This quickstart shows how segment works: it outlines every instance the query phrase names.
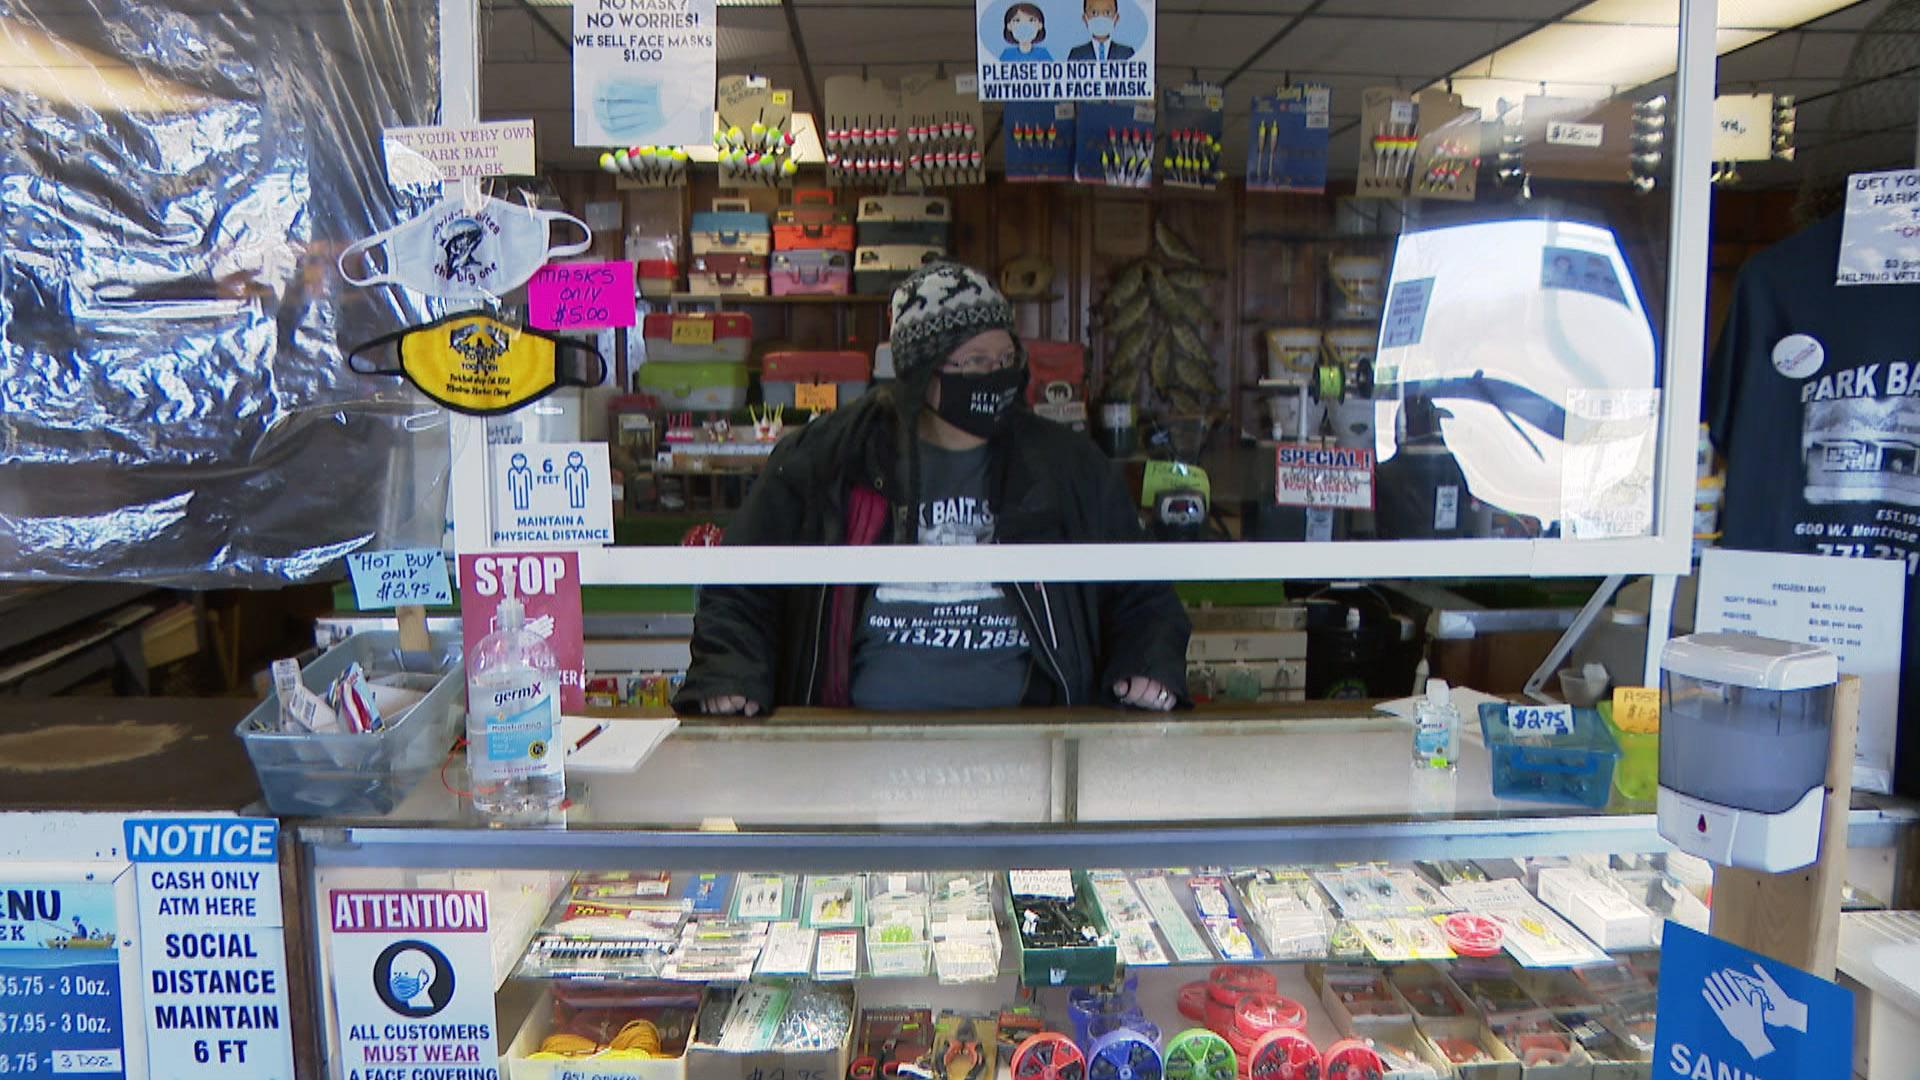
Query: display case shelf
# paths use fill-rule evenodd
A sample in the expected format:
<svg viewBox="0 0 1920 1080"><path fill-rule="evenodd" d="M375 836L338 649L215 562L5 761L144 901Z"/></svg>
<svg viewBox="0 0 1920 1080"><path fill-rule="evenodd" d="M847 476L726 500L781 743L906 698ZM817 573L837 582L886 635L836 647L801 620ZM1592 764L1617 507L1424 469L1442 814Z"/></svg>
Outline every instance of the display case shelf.
<svg viewBox="0 0 1920 1080"><path fill-rule="evenodd" d="M570 777L573 806L547 821L505 826L479 818L455 791L463 785L457 762L447 785L430 778L384 817L306 822L295 826L320 866L557 869L755 870L810 873L1046 866L1145 868L1186 865L1256 865L1368 859L1411 860L1667 850L1650 805L1618 803L1601 810L1492 796L1490 758L1475 729L1464 732L1459 770L1435 775L1412 767L1406 722L1339 702L1210 711L1194 718L1126 720L1101 709L1002 714L993 721L934 714L894 722L850 721L822 711L783 710L769 723L694 722L680 727L631 775ZM1855 846L1885 847L1920 815L1909 801L1859 795L1849 821Z"/></svg>

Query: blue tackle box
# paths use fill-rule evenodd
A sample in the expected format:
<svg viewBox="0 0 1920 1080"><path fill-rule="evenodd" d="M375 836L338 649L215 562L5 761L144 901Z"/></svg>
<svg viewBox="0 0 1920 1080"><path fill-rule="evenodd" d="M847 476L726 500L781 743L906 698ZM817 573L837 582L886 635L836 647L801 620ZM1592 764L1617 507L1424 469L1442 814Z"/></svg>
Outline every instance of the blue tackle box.
<svg viewBox="0 0 1920 1080"><path fill-rule="evenodd" d="M1509 720L1510 710L1532 707L1483 702L1479 707L1480 728L1491 759L1491 787L1496 797L1548 801L1601 809L1609 800L1614 770L1622 752L1595 708L1573 708L1571 730L1518 730Z"/></svg>

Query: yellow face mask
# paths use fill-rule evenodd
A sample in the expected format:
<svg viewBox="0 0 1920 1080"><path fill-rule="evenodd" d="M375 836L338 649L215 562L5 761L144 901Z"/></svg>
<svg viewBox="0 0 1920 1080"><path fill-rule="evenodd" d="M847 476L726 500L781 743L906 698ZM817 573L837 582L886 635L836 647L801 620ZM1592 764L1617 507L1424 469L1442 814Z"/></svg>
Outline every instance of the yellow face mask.
<svg viewBox="0 0 1920 1080"><path fill-rule="evenodd" d="M447 409L471 415L487 415L508 412L527 405L563 386L594 387L605 379L608 368L604 357L588 345L510 326L485 314L463 313L367 341L350 352L347 365L358 374L405 377L425 395ZM370 354L391 343L396 344L399 367L380 367Z"/></svg>

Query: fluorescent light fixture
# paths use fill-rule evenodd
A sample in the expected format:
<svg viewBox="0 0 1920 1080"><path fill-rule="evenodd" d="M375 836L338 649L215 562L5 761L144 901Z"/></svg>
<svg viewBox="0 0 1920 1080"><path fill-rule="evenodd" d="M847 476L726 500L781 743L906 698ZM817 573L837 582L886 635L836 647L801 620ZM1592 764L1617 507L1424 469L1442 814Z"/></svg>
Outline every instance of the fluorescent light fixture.
<svg viewBox="0 0 1920 1080"><path fill-rule="evenodd" d="M1489 118L1496 116L1501 98L1513 106L1529 95L1600 99L1670 76L1677 66L1679 0L1594 0L1573 13L1458 69L1451 76L1452 86L1467 106L1482 108ZM1716 52L1724 54L1848 7L1857 0L1720 0Z"/></svg>
<svg viewBox="0 0 1920 1080"><path fill-rule="evenodd" d="M155 115L193 111L207 106L205 95L178 82L132 67L120 58L108 56L67 41L20 21L0 16L0 89L30 94L59 105L83 107L104 113Z"/></svg>

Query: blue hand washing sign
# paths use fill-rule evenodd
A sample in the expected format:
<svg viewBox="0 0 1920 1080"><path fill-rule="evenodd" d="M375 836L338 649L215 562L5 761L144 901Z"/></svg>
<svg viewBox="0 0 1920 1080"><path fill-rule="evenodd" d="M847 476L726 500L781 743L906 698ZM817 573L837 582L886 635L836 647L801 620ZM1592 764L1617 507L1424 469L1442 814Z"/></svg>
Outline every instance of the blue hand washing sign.
<svg viewBox="0 0 1920 1080"><path fill-rule="evenodd" d="M1654 1076L1663 1080L1848 1080L1851 1074L1854 1001L1851 993L1836 984L1670 921L1666 926L1662 949Z"/></svg>

